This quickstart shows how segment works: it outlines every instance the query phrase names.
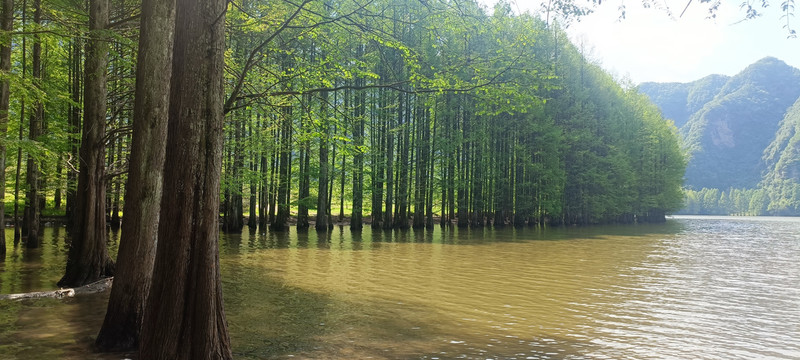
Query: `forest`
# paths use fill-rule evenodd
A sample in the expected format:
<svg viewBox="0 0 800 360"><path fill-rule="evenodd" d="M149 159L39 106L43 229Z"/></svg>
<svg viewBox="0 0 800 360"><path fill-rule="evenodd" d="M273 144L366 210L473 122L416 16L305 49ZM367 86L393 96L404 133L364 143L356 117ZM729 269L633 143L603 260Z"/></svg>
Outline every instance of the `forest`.
<svg viewBox="0 0 800 360"><path fill-rule="evenodd" d="M561 30L529 15L513 15L507 3L489 11L472 2L429 4L414 2L328 4L320 2L265 4L247 1L233 4L226 14L225 133L221 194L224 231L240 231L248 217L250 226L270 224L273 230L285 229L293 217L300 228L316 221L322 228L344 218L355 228L366 222L385 228L423 227L435 223L480 226L487 224L585 224L643 218L678 209L682 160L672 129L645 98L619 85L597 66L586 61ZM28 195L46 199L42 206L72 212L77 178L85 71L86 9L54 1L49 8L17 8L10 75L11 99L6 143L9 203L28 209ZM113 226L120 222L130 149L137 33L136 4L120 1L111 3L107 92L104 169L108 190L106 209Z"/></svg>
<svg viewBox="0 0 800 360"><path fill-rule="evenodd" d="M116 273L105 326L97 346L110 349L135 347L142 327L142 358L229 357L215 244L218 231L239 232L246 226L266 231L305 230L329 231L335 224L386 229L445 227L580 225L605 223L659 222L682 205L681 183L686 165L675 128L646 97L628 84L621 84L585 57L583 48L572 43L554 17L514 13L507 2L488 9L476 1L257 1L253 0L219 1L91 0L86 3L67 0L3 0L0 60L0 157L5 213L14 225L16 239L29 248L37 248L43 216L65 213L72 238L66 272L59 286L79 286ZM112 262L105 248L106 226L123 227L118 258ZM106 325L134 329L128 339L107 339ZM192 330L188 339L161 338L156 334L176 334ZM197 314L217 314L217 322L199 319Z"/></svg>

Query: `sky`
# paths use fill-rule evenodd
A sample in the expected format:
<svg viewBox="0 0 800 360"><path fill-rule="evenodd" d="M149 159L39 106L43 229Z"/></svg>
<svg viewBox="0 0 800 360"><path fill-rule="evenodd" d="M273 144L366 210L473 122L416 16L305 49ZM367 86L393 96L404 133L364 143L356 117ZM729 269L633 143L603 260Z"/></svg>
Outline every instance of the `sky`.
<svg viewBox="0 0 800 360"><path fill-rule="evenodd" d="M780 19L780 5L783 0L768 0L771 6L758 10L764 14L756 19L742 21L745 12L738 7L744 0L722 0L716 19L707 19L708 4L694 0L683 15L678 17L686 5L687 0L653 0L660 4L667 4L673 14L672 19L664 9L643 9L642 0L630 0L626 1L626 18L619 21L619 7L623 0L605 0L593 13L570 25L567 30L574 42L583 42L590 59L599 64L617 78L629 80L635 84L648 81L667 82L690 82L711 74L734 75L749 65L767 56L775 57L795 67L800 68L800 37L788 40L784 20ZM508 0L521 12L539 10L540 0ZM797 13L793 19L795 30L800 34L800 1L797 1ZM761 0L752 0L755 4L760 4Z"/></svg>

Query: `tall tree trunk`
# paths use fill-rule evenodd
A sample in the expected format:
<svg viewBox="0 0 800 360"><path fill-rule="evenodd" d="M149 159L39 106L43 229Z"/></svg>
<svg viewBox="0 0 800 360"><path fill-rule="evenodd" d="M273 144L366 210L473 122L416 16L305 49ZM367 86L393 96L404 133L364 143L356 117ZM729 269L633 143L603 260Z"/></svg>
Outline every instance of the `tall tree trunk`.
<svg viewBox="0 0 800 360"><path fill-rule="evenodd" d="M320 109L320 115L322 127L322 132L319 142L319 178L318 187L317 210L315 228L318 231L328 231L332 226L330 219L329 196L329 182L328 163L330 128L328 121L328 92L324 90L321 94Z"/></svg>
<svg viewBox="0 0 800 360"><path fill-rule="evenodd" d="M395 122L391 114L387 116L386 141L385 158L386 164L385 175L386 173L385 182L386 182L385 209L383 212L383 229L391 229L393 222L394 187L394 144ZM402 95L398 94L397 102L393 105L398 109L396 115L399 122L402 117Z"/></svg>
<svg viewBox="0 0 800 360"><path fill-rule="evenodd" d="M364 142L364 110L365 105L362 98L364 94L360 93L357 95L355 117L353 127L353 132L354 144L356 148L353 163L354 167L353 176L353 192L352 197L353 201L350 222L350 228L357 231L363 229L363 224L362 220L363 214L363 195L364 153L362 149ZM356 86L363 86L363 79L362 84Z"/></svg>
<svg viewBox="0 0 800 360"><path fill-rule="evenodd" d="M54 210L60 210L62 206L63 202L63 191L62 193L63 185L63 159L58 159L56 167L56 187L54 193Z"/></svg>
<svg viewBox="0 0 800 360"><path fill-rule="evenodd" d="M223 85L225 22L226 1L221 0L176 0L176 22L166 155L163 192L153 279L143 324L139 359L232 359L222 294L218 247L219 227L219 195L222 155L224 90Z"/></svg>
<svg viewBox="0 0 800 360"><path fill-rule="evenodd" d="M430 145L427 150L428 166L429 166L427 174L428 178L427 185L428 183L428 194L426 200L426 228L432 229L434 225L433 214L434 184L435 178L434 174L435 172L434 149L436 148L437 130L436 118L434 116L432 125L431 123L432 133L430 136ZM431 119L430 111L426 111L428 119Z"/></svg>
<svg viewBox="0 0 800 360"><path fill-rule="evenodd" d="M411 124L412 103L409 94L403 94L404 100L403 105L404 111L401 118L401 143L399 143L399 153L397 194L394 223L395 228L405 229L409 227L408 218L409 175L411 171L409 160L409 155L411 140L410 134Z"/></svg>
<svg viewBox="0 0 800 360"><path fill-rule="evenodd" d="M81 60L82 56L80 40L74 38L71 44L72 50L70 54L71 66L71 74L70 78L71 86L71 99L73 104L70 104L69 123L69 131L72 136L70 151L71 161L74 163L78 161L79 155L81 124L81 107L74 104L79 104L81 100L81 83L82 77ZM65 213L67 218L68 228L71 229L74 224L74 213L76 202L77 174L74 170L70 169L67 174L67 184Z"/></svg>
<svg viewBox="0 0 800 360"><path fill-rule="evenodd" d="M345 214L344 211L345 186L346 180L346 173L345 168L346 160L345 155L342 155L341 160L341 177L339 199L339 215L338 217L340 222L344 221ZM335 155L334 160L335 162Z"/></svg>
<svg viewBox="0 0 800 360"><path fill-rule="evenodd" d="M110 225L110 220L112 211L112 200L113 186L109 192L108 189L109 185L113 185L112 179L109 178L105 183L107 188L105 194L105 206L104 208L106 212L105 216L106 222ZM111 141L108 146L104 148L105 154L105 169L109 169L113 166L115 159L117 156L116 152L116 148ZM112 109L107 109L107 113L113 113L115 109L111 108ZM116 85L116 81L111 84ZM112 87L112 94L114 90Z"/></svg>
<svg viewBox="0 0 800 360"><path fill-rule="evenodd" d="M117 175L114 180L114 187L112 193L111 212L110 225L112 229L119 229L121 225L120 207L121 203L121 181L122 183L121 175ZM123 152L123 140L121 137L117 139L117 147L116 151L117 157L120 160L125 157L122 152Z"/></svg>
<svg viewBox="0 0 800 360"><path fill-rule="evenodd" d="M101 351L126 351L138 347L143 318L151 281L156 247L161 202L169 107L170 81L172 69L172 53L175 18L175 0L144 0L142 6L133 119L133 133L128 181L126 187L124 207L125 219L123 223L117 262L117 272L111 292L105 319L95 344Z"/></svg>
<svg viewBox="0 0 800 360"><path fill-rule="evenodd" d="M279 155L280 151L273 154L271 164L269 176L269 180L268 203L269 211L268 222L271 224L275 222L277 206L277 195L276 172L278 171L279 159ZM277 134L275 131L273 134Z"/></svg>
<svg viewBox="0 0 800 360"><path fill-rule="evenodd" d="M372 207L371 211L372 227L375 229L381 229L383 222L383 211L382 206L385 175L384 176L386 162L385 161L386 152L385 147L388 134L386 114L389 112L385 109L388 107L386 102L388 90L380 88L377 92L378 101L377 108L371 111L371 130L370 134L371 142L370 146L371 150L372 172L371 191L372 189L371 203ZM379 67L379 74L383 67Z"/></svg>
<svg viewBox="0 0 800 360"><path fill-rule="evenodd" d="M260 182L259 197L259 218L258 226L261 232L265 231L268 220L268 200L269 196L268 192L269 186L269 171L267 154L265 154L266 150L262 150L260 161L261 172L259 182Z"/></svg>
<svg viewBox="0 0 800 360"><path fill-rule="evenodd" d="M0 82L0 184L2 191L0 191L0 262L4 261L6 253L5 222L5 194L6 172L6 141L9 119L9 110L10 100L9 81L6 75L10 73L11 65L11 31L13 31L13 7L14 3L13 0L2 0L2 7L0 15L0 72L3 76Z"/></svg>
<svg viewBox="0 0 800 360"><path fill-rule="evenodd" d="M258 191L258 167L260 158L256 150L251 150L251 153L249 157L250 161L250 175L248 176L250 188L249 215L247 223L250 229L256 229L258 223L257 219ZM254 139L256 138L255 129L256 124L253 123L252 116L248 116L248 124L249 138L251 143L250 148L255 149Z"/></svg>
<svg viewBox="0 0 800 360"><path fill-rule="evenodd" d="M428 190L428 156L430 145L430 116L425 108L418 97L416 107L417 116L415 120L416 146L416 170L414 180L414 203L413 228L421 228L425 227L426 201Z"/></svg>
<svg viewBox="0 0 800 360"><path fill-rule="evenodd" d="M307 230L309 227L309 212L308 203L310 195L310 142L307 135L301 135L300 137L302 140L300 145L299 184L298 195L299 199L297 220L296 227L299 230ZM297 128L304 129L303 119L308 116L310 104L310 95L304 95L302 104L304 114L300 116L300 122Z"/></svg>
<svg viewBox="0 0 800 360"><path fill-rule="evenodd" d="M65 274L57 285L64 287L78 287L97 280L105 276L113 276L114 264L108 254L106 246L107 231L106 222L105 136L106 124L106 87L108 56L108 37L105 33L109 17L109 0L90 0L89 41L87 41L84 92L84 122L80 152L80 171L78 181L78 193L75 211L75 221Z"/></svg>
<svg viewBox="0 0 800 360"><path fill-rule="evenodd" d="M292 132L292 106L284 106L282 109L280 152L280 162L278 170L279 172L277 190L277 213L274 220L269 228L274 231L284 231L288 230L288 222L290 214L290 198L291 160L292 156L291 152Z"/></svg>
<svg viewBox="0 0 800 360"><path fill-rule="evenodd" d="M353 160L352 191L352 207L350 219L350 229L357 231L363 229L363 205L364 173L364 150L363 152L365 130L366 100L366 95L364 91L360 90L355 94L353 108L354 122L352 126L353 140L353 144L355 147L355 152ZM356 57L361 58L365 51L365 45L359 43L356 50ZM363 87L365 83L364 77L359 77L355 79L355 87ZM344 202L342 198L342 209ZM342 168L344 171L344 162ZM344 196L344 191L341 195Z"/></svg>
<svg viewBox="0 0 800 360"><path fill-rule="evenodd" d="M40 182L39 175L39 160L29 154L27 162L27 166L26 181L28 185L28 189L26 195L26 213L25 227L27 231L26 248L35 248L39 247L40 242L39 233L41 208L40 210L39 191ZM40 100L36 100L32 107L32 111L30 115L29 134L29 139L33 141L38 141L42 131L43 105ZM41 58L41 42L38 34L35 34L32 52L32 75L35 86L41 88L42 73ZM40 0L34 0L34 24L41 24L41 5Z"/></svg>
<svg viewBox="0 0 800 360"><path fill-rule="evenodd" d="M22 147L17 147L17 155L14 194L14 245L16 246L23 236L27 236L26 229L26 217L20 224L19 209L19 198L21 174L22 162ZM20 114L18 139L21 143L24 138L24 126L26 102L24 96L20 101ZM21 76L23 80L26 76L27 60L27 45L26 37L23 37L21 42L22 58L22 67ZM21 24L24 32L26 28L27 10L27 1L23 0Z"/></svg>
<svg viewBox="0 0 800 360"><path fill-rule="evenodd" d="M232 122L233 130L232 146L229 147L230 157L227 168L226 176L229 180L226 189L226 196L223 204L224 210L223 226L222 227L223 231L230 233L240 233L244 225L243 214L243 193L242 195L243 183L241 174L244 164L244 110L234 112L234 118Z"/></svg>

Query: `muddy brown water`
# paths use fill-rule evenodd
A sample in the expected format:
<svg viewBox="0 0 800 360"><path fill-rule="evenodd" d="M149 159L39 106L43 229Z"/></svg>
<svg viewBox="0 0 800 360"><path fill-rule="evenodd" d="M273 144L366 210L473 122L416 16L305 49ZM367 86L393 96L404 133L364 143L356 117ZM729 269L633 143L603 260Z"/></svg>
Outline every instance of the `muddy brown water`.
<svg viewBox="0 0 800 360"><path fill-rule="evenodd" d="M226 309L235 356L240 359L747 359L800 359L800 218L675 217L662 225L588 227L584 228L408 231L352 233L339 227L329 234L306 233L264 234L221 235L220 247ZM134 354L95 354L89 349L105 312L108 293L65 300L43 300L0 303L0 359L132 359ZM47 228L43 248L32 251L13 246L13 233L7 232L9 252L4 263L0 263L0 294L52 289L63 270L66 253L64 228ZM114 254L119 234L111 233L111 250Z"/></svg>

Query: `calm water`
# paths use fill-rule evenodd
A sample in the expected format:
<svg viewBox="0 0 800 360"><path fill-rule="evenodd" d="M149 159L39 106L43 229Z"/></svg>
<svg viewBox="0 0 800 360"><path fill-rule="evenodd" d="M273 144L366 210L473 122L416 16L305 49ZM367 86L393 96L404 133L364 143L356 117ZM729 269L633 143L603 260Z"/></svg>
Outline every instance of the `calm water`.
<svg viewBox="0 0 800 360"><path fill-rule="evenodd" d="M514 230L374 232L358 234L337 230L326 236L308 233L224 236L221 245L223 278L227 312L235 355L240 359L282 358L367 359L800 359L800 218L730 218L682 217L669 220L665 225L649 226ZM0 359L77 358L121 359L129 354L96 355L87 350L102 321L107 294L74 299L0 303ZM10 240L6 263L0 263L0 294L48 289L60 278L66 253L63 230L47 229L46 247L31 253L14 248Z"/></svg>

